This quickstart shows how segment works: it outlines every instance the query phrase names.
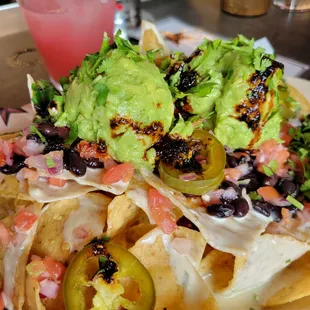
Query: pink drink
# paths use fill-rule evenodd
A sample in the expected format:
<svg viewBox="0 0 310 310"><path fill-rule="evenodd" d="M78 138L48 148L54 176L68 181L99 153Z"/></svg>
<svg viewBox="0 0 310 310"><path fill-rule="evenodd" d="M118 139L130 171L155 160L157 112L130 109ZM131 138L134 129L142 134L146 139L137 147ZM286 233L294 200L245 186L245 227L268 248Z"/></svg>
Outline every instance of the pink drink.
<svg viewBox="0 0 310 310"><path fill-rule="evenodd" d="M93 53L99 51L104 33L106 31L110 38L113 38L115 0L19 0L22 9L30 31L34 39L52 80L58 81L60 77L68 75L70 70L79 65L87 53Z"/></svg>

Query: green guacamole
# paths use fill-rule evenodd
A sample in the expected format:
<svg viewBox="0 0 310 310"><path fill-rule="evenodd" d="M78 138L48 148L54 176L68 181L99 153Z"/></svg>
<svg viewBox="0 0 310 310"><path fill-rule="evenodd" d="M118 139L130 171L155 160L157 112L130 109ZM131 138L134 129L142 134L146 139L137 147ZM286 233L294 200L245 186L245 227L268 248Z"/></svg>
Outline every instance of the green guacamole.
<svg viewBox="0 0 310 310"><path fill-rule="evenodd" d="M139 55L128 42L116 37L117 48L107 51L105 55L98 60L86 59L77 71L64 96L64 112L58 119L56 125L68 125L77 129L77 134L79 138L90 141L105 141L110 155L116 160L122 162L131 162L138 167L144 166L149 167L154 163L154 153L150 148L169 130L173 120L174 107L172 97L168 86L158 68L145 57ZM90 71L96 61L99 65L95 72Z"/></svg>

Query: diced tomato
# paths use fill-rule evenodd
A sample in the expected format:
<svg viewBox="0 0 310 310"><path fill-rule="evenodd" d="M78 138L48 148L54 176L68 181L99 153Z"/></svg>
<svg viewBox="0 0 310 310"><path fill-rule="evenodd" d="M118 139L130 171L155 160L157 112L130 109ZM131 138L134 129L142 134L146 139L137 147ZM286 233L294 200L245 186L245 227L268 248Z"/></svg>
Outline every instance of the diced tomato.
<svg viewBox="0 0 310 310"><path fill-rule="evenodd" d="M105 184L110 185L116 183L120 181L127 182L129 182L133 176L135 168L133 164L129 163L124 163L116 166L112 166L112 167L106 170L102 178L102 183Z"/></svg>
<svg viewBox="0 0 310 310"><path fill-rule="evenodd" d="M287 123L284 123L281 127L280 136L281 140L285 141L284 142L284 145L287 146L289 145L294 136L290 134L291 129L293 129L295 128L291 125Z"/></svg>
<svg viewBox="0 0 310 310"><path fill-rule="evenodd" d="M2 291L0 294L0 310L4 310L4 303L2 295Z"/></svg>
<svg viewBox="0 0 310 310"><path fill-rule="evenodd" d="M33 225L34 225L38 218L38 216L31 211L26 209L21 209L16 215L13 220L16 230L20 232L25 232L31 229Z"/></svg>
<svg viewBox="0 0 310 310"><path fill-rule="evenodd" d="M5 157L4 153L0 152L0 167L4 167L2 166L6 165L6 155Z"/></svg>
<svg viewBox="0 0 310 310"><path fill-rule="evenodd" d="M64 273L65 272L65 268L61 263L56 261L49 257L45 257L43 260L45 266L50 279L54 280L55 281L60 279Z"/></svg>
<svg viewBox="0 0 310 310"><path fill-rule="evenodd" d="M24 168L24 178L26 179L33 180L31 181L37 180L38 176L38 174L36 170L27 168Z"/></svg>
<svg viewBox="0 0 310 310"><path fill-rule="evenodd" d="M269 165L271 161L276 161L277 163L276 171L272 171L275 173L280 176L285 176L287 172L286 163L290 155L290 154L286 148L282 145L277 143L277 141L273 139L272 139L262 143L259 148L259 152L256 157L255 164L257 168L260 172L264 173L264 166L268 166Z"/></svg>
<svg viewBox="0 0 310 310"><path fill-rule="evenodd" d="M173 206L170 200L167 198L163 196L155 189L150 189L149 192L149 199L148 203L151 214L153 218L156 223L165 234L171 234L177 227L176 221L175 217L173 213Z"/></svg>
<svg viewBox="0 0 310 310"><path fill-rule="evenodd" d="M49 185L55 186L57 187L61 187L61 188L65 186L67 182L66 180L61 179L53 177L49 177L48 181Z"/></svg>
<svg viewBox="0 0 310 310"><path fill-rule="evenodd" d="M310 203L308 203L304 202L303 204L305 209L310 210Z"/></svg>
<svg viewBox="0 0 310 310"><path fill-rule="evenodd" d="M7 229L3 223L3 222L0 221L0 241L3 246L5 246L9 245L13 238L13 236L12 232Z"/></svg>
<svg viewBox="0 0 310 310"><path fill-rule="evenodd" d="M234 168L225 168L224 171L225 179L231 181L238 181L242 176L242 171L240 169Z"/></svg>
<svg viewBox="0 0 310 310"><path fill-rule="evenodd" d="M45 257L43 260L39 257L36 257L32 262L27 265L26 269L28 274L30 275L39 281L39 282L45 279L51 279L49 280L57 281L61 279L65 271L65 267L59 262L56 261L49 257Z"/></svg>
<svg viewBox="0 0 310 310"><path fill-rule="evenodd" d="M268 202L269 201L271 201L275 199L281 198L281 196L280 194L274 187L270 186L266 186L264 187L260 187L257 191L259 195L261 195L264 200Z"/></svg>
<svg viewBox="0 0 310 310"><path fill-rule="evenodd" d="M34 260L26 266L26 270L28 274L29 275L34 278L38 280L38 281L42 280L48 276L45 264L44 263L41 258L39 258Z"/></svg>

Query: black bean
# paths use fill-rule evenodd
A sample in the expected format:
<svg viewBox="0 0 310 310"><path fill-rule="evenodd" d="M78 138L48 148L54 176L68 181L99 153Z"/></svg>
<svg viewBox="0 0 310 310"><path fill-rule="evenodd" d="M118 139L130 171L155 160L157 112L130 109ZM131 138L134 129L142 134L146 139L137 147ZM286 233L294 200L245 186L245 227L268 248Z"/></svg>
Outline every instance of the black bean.
<svg viewBox="0 0 310 310"><path fill-rule="evenodd" d="M26 138L28 140L32 140L39 144L43 142L42 141L40 137L36 134L28 134Z"/></svg>
<svg viewBox="0 0 310 310"><path fill-rule="evenodd" d="M244 198L239 198L231 202L235 209L235 211L233 215L236 217L244 217L249 211L249 206L247 202Z"/></svg>
<svg viewBox="0 0 310 310"><path fill-rule="evenodd" d="M222 204L220 205L212 205L207 207L207 213L210 215L215 216L219 218L225 218L229 217L233 215L235 211L235 208L230 204Z"/></svg>
<svg viewBox="0 0 310 310"><path fill-rule="evenodd" d="M84 159L85 162L88 167L93 168L104 168L104 163L102 162L97 158L87 158L89 159Z"/></svg>
<svg viewBox="0 0 310 310"><path fill-rule="evenodd" d="M286 179L280 180L278 188L280 193L286 196L290 195L295 198L296 197L298 196L299 192L299 185L296 184L290 180Z"/></svg>
<svg viewBox="0 0 310 310"><path fill-rule="evenodd" d="M58 132L57 127L55 127L53 123L45 122L44 123L40 123L38 126L38 129L44 136L49 137L54 137L58 136Z"/></svg>
<svg viewBox="0 0 310 310"><path fill-rule="evenodd" d="M84 161L80 156L78 152L74 150L71 150L70 152L69 159L69 163L68 167L69 171L76 175L77 176L81 176L85 175L87 167L85 162Z"/></svg>
<svg viewBox="0 0 310 310"><path fill-rule="evenodd" d="M238 166L239 164L239 162L237 158L233 156L231 156L227 154L227 163L230 168L234 168Z"/></svg>
<svg viewBox="0 0 310 310"><path fill-rule="evenodd" d="M184 227L197 231L199 231L198 227L194 224L188 219L184 216L183 216L177 221L177 225L180 226Z"/></svg>
<svg viewBox="0 0 310 310"><path fill-rule="evenodd" d="M269 204L268 203L269 210L270 208L271 216L274 222L280 222L281 218L282 220L281 207L276 206Z"/></svg>
<svg viewBox="0 0 310 310"><path fill-rule="evenodd" d="M51 138L47 138L47 144L44 149L43 153L46 154L52 151L60 151L65 149L64 142L60 137L53 137Z"/></svg>
<svg viewBox="0 0 310 310"><path fill-rule="evenodd" d="M269 217L271 215L271 211L268 203L259 201L253 201L253 209L258 212L267 217Z"/></svg>
<svg viewBox="0 0 310 310"><path fill-rule="evenodd" d="M0 172L7 175L14 174L18 172L23 168L26 166L24 162L25 161L25 157L15 154L14 153L13 160L13 164L10 166L11 165L7 165L0 167Z"/></svg>
<svg viewBox="0 0 310 310"><path fill-rule="evenodd" d="M226 181L225 181L221 184L220 188L222 189L226 189L230 187L234 188L236 192L240 195L241 195L242 188L241 188L236 184L232 182Z"/></svg>
<svg viewBox="0 0 310 310"><path fill-rule="evenodd" d="M57 127L57 131L59 136L60 137L65 140L66 139L68 138L70 132L70 128L68 127Z"/></svg>
<svg viewBox="0 0 310 310"><path fill-rule="evenodd" d="M252 172L246 176L245 176L241 179L250 179L250 182L244 186L247 190L247 192L254 191L258 189L262 185L263 181L263 177L260 173Z"/></svg>
<svg viewBox="0 0 310 310"><path fill-rule="evenodd" d="M279 177L275 174L269 177L265 177L263 181L263 185L268 186L272 186L272 187L276 186L277 182L278 184Z"/></svg>

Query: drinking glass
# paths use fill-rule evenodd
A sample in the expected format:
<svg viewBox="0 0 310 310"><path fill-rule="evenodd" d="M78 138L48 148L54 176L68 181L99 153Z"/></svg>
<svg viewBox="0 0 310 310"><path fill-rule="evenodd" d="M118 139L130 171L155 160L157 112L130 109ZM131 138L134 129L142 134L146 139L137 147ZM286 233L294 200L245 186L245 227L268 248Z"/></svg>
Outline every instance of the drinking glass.
<svg viewBox="0 0 310 310"><path fill-rule="evenodd" d="M35 42L39 52L42 57L52 82L56 84L60 77L68 75L70 70L79 65L87 53L93 53L99 51L103 37L104 31L113 39L115 6L116 6L115 0L18 0L20 6L22 10L30 31Z"/></svg>
<svg viewBox="0 0 310 310"><path fill-rule="evenodd" d="M299 11L301 12L306 11L310 11L310 0L274 0L274 5L280 8L280 9L292 11Z"/></svg>

